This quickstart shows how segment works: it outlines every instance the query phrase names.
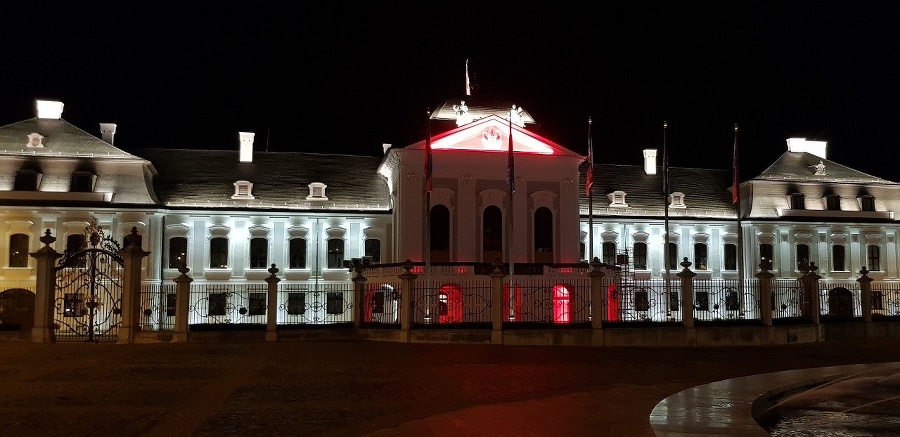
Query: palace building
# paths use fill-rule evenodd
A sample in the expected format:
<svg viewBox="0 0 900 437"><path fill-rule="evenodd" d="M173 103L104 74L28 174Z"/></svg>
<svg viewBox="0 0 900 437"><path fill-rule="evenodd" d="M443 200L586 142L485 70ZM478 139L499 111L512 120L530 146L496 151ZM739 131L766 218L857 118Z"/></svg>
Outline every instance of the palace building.
<svg viewBox="0 0 900 437"><path fill-rule="evenodd" d="M424 339L429 329L445 327L432 341L453 341L455 330L484 331L483 342L528 343L524 331L569 328L576 331L727 326L753 330L751 343L774 343L772 325L900 318L900 271L897 242L900 184L829 161L826 142L787 138L785 151L761 174L737 182L732 170L667 167L661 150L647 148L631 165L599 164L529 129L535 122L525 108L467 98L449 101L432 112L428 138L402 147L386 145L381 157L257 151L253 132L236 132L235 142L212 149L138 149L114 144L115 124L101 122L95 135L65 121L62 102L36 101L36 117L0 126L0 311L0 330L50 330L55 341L121 339L120 327L156 334L177 331L182 316L192 332L242 326L286 332L298 327L353 327L359 337L393 339L392 329L405 332L403 339ZM140 278L132 315L118 283L129 243L140 242ZM574 344L628 344L640 336L593 333ZM187 278L185 308L178 309L179 277ZM52 274L52 284L41 285L42 271ZM815 278L807 290L803 277Z"/></svg>

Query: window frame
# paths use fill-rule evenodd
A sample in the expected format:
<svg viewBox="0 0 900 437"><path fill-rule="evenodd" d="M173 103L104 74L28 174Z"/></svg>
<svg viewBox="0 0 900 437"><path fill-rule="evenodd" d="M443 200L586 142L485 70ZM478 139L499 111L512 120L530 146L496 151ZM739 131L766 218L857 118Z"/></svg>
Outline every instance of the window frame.
<svg viewBox="0 0 900 437"><path fill-rule="evenodd" d="M9 236L8 263L8 267L13 268L27 268L29 265L29 259L30 235L23 233L14 233Z"/></svg>

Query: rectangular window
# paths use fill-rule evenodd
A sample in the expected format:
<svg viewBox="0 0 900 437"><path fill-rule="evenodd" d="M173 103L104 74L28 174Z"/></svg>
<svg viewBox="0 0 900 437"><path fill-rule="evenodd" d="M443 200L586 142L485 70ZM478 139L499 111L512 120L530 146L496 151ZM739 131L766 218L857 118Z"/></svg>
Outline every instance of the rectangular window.
<svg viewBox="0 0 900 437"><path fill-rule="evenodd" d="M84 301L84 295L81 293L66 293L64 296L64 316L71 317L80 317L87 313Z"/></svg>
<svg viewBox="0 0 900 437"><path fill-rule="evenodd" d="M227 293L210 293L208 296L208 316L222 316L226 314L227 300Z"/></svg>
<svg viewBox="0 0 900 437"><path fill-rule="evenodd" d="M343 268L344 254L344 239L333 238L328 240L327 245L328 249L327 268L332 269Z"/></svg>
<svg viewBox="0 0 900 437"><path fill-rule="evenodd" d="M868 245L867 250L868 270L873 271L880 271L880 250L879 246L875 245Z"/></svg>
<svg viewBox="0 0 900 437"><path fill-rule="evenodd" d="M740 309L739 299L738 298L739 296L737 291L732 289L727 289L725 292L725 309L728 311L739 311Z"/></svg>
<svg viewBox="0 0 900 437"><path fill-rule="evenodd" d="M86 266L86 260L84 254L77 255L75 254L86 248L84 235L80 234L67 235L66 243L66 247L64 255L66 258L66 267L77 267L82 268Z"/></svg>
<svg viewBox="0 0 900 437"><path fill-rule="evenodd" d="M259 315L266 315L266 307L267 293L263 292L254 292L249 294L249 299L248 312L250 316Z"/></svg>
<svg viewBox="0 0 900 437"><path fill-rule="evenodd" d="M289 247L289 268L294 269L302 269L306 268L307 240L304 238L294 238L290 240Z"/></svg>
<svg viewBox="0 0 900 437"><path fill-rule="evenodd" d="M759 246L760 260L764 259L769 261L773 261L773 245L768 243L761 243Z"/></svg>
<svg viewBox="0 0 900 437"><path fill-rule="evenodd" d="M305 312L305 293L297 292L292 292L288 294L287 311L289 315L303 315Z"/></svg>
<svg viewBox="0 0 900 437"><path fill-rule="evenodd" d="M809 246L806 244L798 244L796 247L796 252L797 270L805 270L809 265L810 259Z"/></svg>
<svg viewBox="0 0 900 437"><path fill-rule="evenodd" d="M616 261L616 246L615 242L604 242L602 245L602 257L603 255L602 263L609 265L615 265Z"/></svg>
<svg viewBox="0 0 900 437"><path fill-rule="evenodd" d="M698 291L694 294L696 295L695 300L696 298L695 305L696 309L703 311L709 311L709 293L706 291Z"/></svg>
<svg viewBox="0 0 900 437"><path fill-rule="evenodd" d="M376 264L380 263L380 255L381 253L380 240L376 239L366 239L364 243L364 256L371 259L371 262Z"/></svg>
<svg viewBox="0 0 900 437"><path fill-rule="evenodd" d="M326 311L327 314L342 314L344 311L344 298L342 292L327 292Z"/></svg>
<svg viewBox="0 0 900 437"><path fill-rule="evenodd" d="M264 269L268 267L268 240L265 238L258 237L250 239L250 269Z"/></svg>
<svg viewBox="0 0 900 437"><path fill-rule="evenodd" d="M187 238L183 237L174 237L169 239L169 250L168 254L169 258L168 260L169 268L176 269L181 267L187 264L186 254L187 248Z"/></svg>
<svg viewBox="0 0 900 437"><path fill-rule="evenodd" d="M883 304L884 304L883 293L880 291L876 290L874 291L873 292L873 310L882 310L884 309Z"/></svg>
<svg viewBox="0 0 900 437"><path fill-rule="evenodd" d="M636 270L647 270L647 247L646 243L642 242L634 243L633 258L633 265Z"/></svg>
<svg viewBox="0 0 900 437"><path fill-rule="evenodd" d="M635 301L635 311L649 311L650 307L649 299L649 295L647 291L643 290L638 290L640 291L635 291L634 297Z"/></svg>
<svg viewBox="0 0 900 437"><path fill-rule="evenodd" d="M836 195L827 195L826 198L826 209L832 211L836 211L840 210L840 196Z"/></svg>
<svg viewBox="0 0 900 437"><path fill-rule="evenodd" d="M861 211L875 211L875 200L874 196L869 195L865 195L860 198L861 204Z"/></svg>
<svg viewBox="0 0 900 437"><path fill-rule="evenodd" d="M737 252L735 244L725 244L724 249L724 270L737 270Z"/></svg>
<svg viewBox="0 0 900 437"><path fill-rule="evenodd" d="M209 267L213 269L223 269L228 268L228 246L229 242L228 238L220 237L210 239L210 263Z"/></svg>
<svg viewBox="0 0 900 437"><path fill-rule="evenodd" d="M36 171L23 169L16 173L13 188L14 191L37 191L38 187L39 174Z"/></svg>
<svg viewBox="0 0 900 437"><path fill-rule="evenodd" d="M678 252L677 254L678 247L676 243L669 242L668 245L668 267L671 271L678 268Z"/></svg>
<svg viewBox="0 0 900 437"><path fill-rule="evenodd" d="M707 260L708 262L707 251L707 245L703 243L694 243L694 259L695 269L700 270L708 270Z"/></svg>
<svg viewBox="0 0 900 437"><path fill-rule="evenodd" d="M832 271L846 271L845 266L845 247L842 245L834 245L832 248Z"/></svg>
<svg viewBox="0 0 900 437"><path fill-rule="evenodd" d="M384 313L384 305L385 293L382 291L376 291L372 293L372 314L380 314Z"/></svg>
<svg viewBox="0 0 900 437"><path fill-rule="evenodd" d="M92 192L93 190L94 175L89 172L78 171L73 173L70 183L70 192Z"/></svg>
<svg viewBox="0 0 900 437"><path fill-rule="evenodd" d="M29 236L25 234L14 234L10 236L9 251L9 267L28 267L29 253L28 254L29 242Z"/></svg>
<svg viewBox="0 0 900 437"><path fill-rule="evenodd" d="M805 209L805 195L799 193L795 193L790 195L790 205L791 209L801 210Z"/></svg>
<svg viewBox="0 0 900 437"><path fill-rule="evenodd" d="M176 293L167 293L165 297L166 313L166 317L174 317L176 314Z"/></svg>

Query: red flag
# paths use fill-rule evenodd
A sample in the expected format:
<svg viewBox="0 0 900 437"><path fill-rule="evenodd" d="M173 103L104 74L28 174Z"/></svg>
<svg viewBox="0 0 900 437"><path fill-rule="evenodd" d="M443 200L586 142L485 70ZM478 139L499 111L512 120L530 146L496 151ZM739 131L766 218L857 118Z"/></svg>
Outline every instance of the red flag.
<svg viewBox="0 0 900 437"><path fill-rule="evenodd" d="M591 134L591 127L592 121L589 117L589 129L588 152L588 156L586 160L588 164L586 180L586 193L589 198L592 194L593 176L594 165L593 150Z"/></svg>
<svg viewBox="0 0 900 437"><path fill-rule="evenodd" d="M430 111L428 111L427 129L426 138L426 154L424 168L426 183L426 189L429 193L433 191L433 183L432 179L433 167L433 163L431 143L430 126Z"/></svg>
<svg viewBox="0 0 900 437"><path fill-rule="evenodd" d="M738 144L737 142L738 126L736 123L734 128L735 134L733 154L733 177L732 198L733 204L738 204L740 197L739 189L738 154Z"/></svg>

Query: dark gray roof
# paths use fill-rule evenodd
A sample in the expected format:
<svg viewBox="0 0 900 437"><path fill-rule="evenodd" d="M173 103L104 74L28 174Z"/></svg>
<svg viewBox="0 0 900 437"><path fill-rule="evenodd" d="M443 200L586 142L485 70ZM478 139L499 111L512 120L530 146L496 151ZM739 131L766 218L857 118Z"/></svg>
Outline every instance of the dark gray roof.
<svg viewBox="0 0 900 437"><path fill-rule="evenodd" d="M45 119L33 118L26 120L0 127L0 154L15 155L25 154L39 156L70 157L92 157L138 159L140 158L123 151L62 119ZM37 133L44 136L43 141L44 147L26 147L30 133Z"/></svg>
<svg viewBox="0 0 900 437"><path fill-rule="evenodd" d="M755 179L787 181L822 182L852 182L893 184L893 182L870 175L806 152L793 152L787 151ZM816 166L821 162L824 166L824 175L816 175Z"/></svg>
<svg viewBox="0 0 900 437"><path fill-rule="evenodd" d="M182 149L141 149L134 152L151 161L158 172L154 179L153 186L162 204L169 207L228 209L266 209L320 211L386 211L391 209L387 184L378 171L380 157L280 152L254 152L253 163L239 163L239 151L186 150ZM235 191L234 182L244 180L253 183L252 193L256 199L244 200L230 199ZM309 183L320 182L327 186L325 193L327 201L308 201Z"/></svg>
<svg viewBox="0 0 900 437"><path fill-rule="evenodd" d="M595 216L663 216L665 212L663 189L662 167L657 167L657 175L646 175L643 166L608 164L596 164L594 169L593 208ZM732 202L730 189L732 182L730 171L719 170L669 167L669 178L670 192L683 192L685 208L669 208L669 214L674 217L735 218L737 208ZM588 200L585 188L585 183L587 164L581 166L580 189L580 208L582 215L588 212ZM615 191L622 191L626 193L627 208L609 207L610 201L607 195Z"/></svg>

